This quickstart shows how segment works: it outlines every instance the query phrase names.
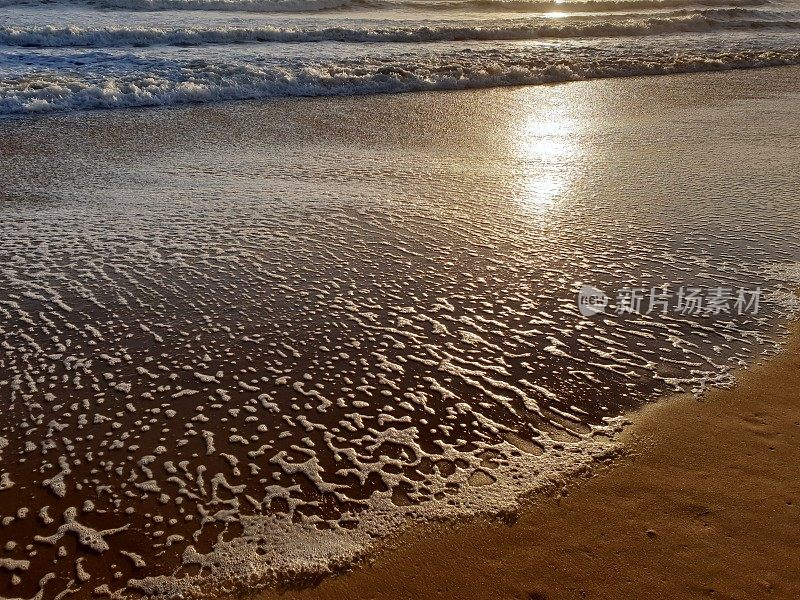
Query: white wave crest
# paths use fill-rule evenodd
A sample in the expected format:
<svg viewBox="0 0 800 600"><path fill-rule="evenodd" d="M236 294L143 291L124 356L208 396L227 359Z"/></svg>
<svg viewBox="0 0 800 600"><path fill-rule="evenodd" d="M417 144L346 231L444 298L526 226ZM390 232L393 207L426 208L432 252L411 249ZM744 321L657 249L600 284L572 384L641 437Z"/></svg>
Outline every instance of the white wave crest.
<svg viewBox="0 0 800 600"><path fill-rule="evenodd" d="M154 106L291 96L351 95L543 84L599 78L709 71L800 64L800 48L780 51L755 51L702 55L682 55L645 59L616 58L600 62L593 60L549 64L516 62L459 63L452 60L437 64L312 65L299 68L201 64L192 69L184 68L179 78L148 73L91 81L72 75L56 73L0 80L0 115L110 108Z"/></svg>
<svg viewBox="0 0 800 600"><path fill-rule="evenodd" d="M555 23L551 22L533 24L514 22L497 25L449 25L379 28L347 27L343 26L322 28L236 27L215 28L119 27L90 28L41 26L35 27L0 27L0 46L45 47L86 47L96 48L129 46L221 44L271 42L313 42L330 41L355 43L374 42L431 42L477 40L527 40L547 38L575 38L641 36L673 33L744 29L799 29L800 22L788 20L750 19L728 19L730 12L709 11L715 14L698 13L676 17Z"/></svg>

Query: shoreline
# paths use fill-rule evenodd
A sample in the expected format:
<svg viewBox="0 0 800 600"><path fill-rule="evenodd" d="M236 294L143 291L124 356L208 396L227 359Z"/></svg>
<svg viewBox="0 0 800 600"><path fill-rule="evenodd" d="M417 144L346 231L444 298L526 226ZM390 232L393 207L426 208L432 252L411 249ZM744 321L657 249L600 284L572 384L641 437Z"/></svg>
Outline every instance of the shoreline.
<svg viewBox="0 0 800 600"><path fill-rule="evenodd" d="M711 390L699 400L688 394L675 395L647 405L631 415L633 422L618 437L625 451L608 466L600 466L590 475L572 480L561 493L536 495L524 500L517 516L508 520L480 518L458 523L416 526L389 541L367 562L355 566L351 571L326 578L313 588L264 591L253 596L259 600L301 600L345 598L514 598L539 600L561 598L800 598L800 555L794 551L796 526L800 523L800 485L795 474L800 455L800 326L795 323L782 351L741 371L733 388Z"/></svg>
<svg viewBox="0 0 800 600"><path fill-rule="evenodd" d="M739 72L800 70L800 63L779 63L775 64L752 65L730 68L712 68L695 70L605 75L584 78L546 81L531 83L505 83L459 87L404 89L353 94L270 95L257 97L234 97L208 101L202 100L188 100L184 102L101 107L54 109L41 112L17 112L0 114L0 125L13 125L38 122L43 120L83 118L88 116L101 117L122 112L135 115L155 112L167 112L209 108L234 108L238 105L255 105L290 102L313 102L322 99L338 99L424 95L478 93L496 90L515 90L531 88L544 88L586 83L620 80L644 80L668 78L685 78L699 75L712 76L724 76Z"/></svg>

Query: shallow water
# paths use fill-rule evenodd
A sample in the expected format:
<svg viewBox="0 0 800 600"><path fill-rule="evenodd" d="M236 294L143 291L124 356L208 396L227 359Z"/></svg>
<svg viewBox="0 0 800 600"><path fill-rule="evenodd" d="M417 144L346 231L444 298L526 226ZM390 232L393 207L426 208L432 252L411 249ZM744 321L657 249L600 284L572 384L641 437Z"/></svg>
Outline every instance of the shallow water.
<svg viewBox="0 0 800 600"><path fill-rule="evenodd" d="M118 590L189 594L229 586L286 581L345 565L410 516L422 519L512 508L517 495L586 467L611 452L613 435L626 411L665 393L728 383L731 369L773 351L800 255L797 70L793 69L580 83L563 86L363 98L318 98L173 109L85 113L3 123L0 204L0 377L2 456L0 596L21 599L73 590L78 597ZM758 313L614 315L614 290L665 285L764 289ZM611 293L609 314L583 317L575 300L582 282Z"/></svg>

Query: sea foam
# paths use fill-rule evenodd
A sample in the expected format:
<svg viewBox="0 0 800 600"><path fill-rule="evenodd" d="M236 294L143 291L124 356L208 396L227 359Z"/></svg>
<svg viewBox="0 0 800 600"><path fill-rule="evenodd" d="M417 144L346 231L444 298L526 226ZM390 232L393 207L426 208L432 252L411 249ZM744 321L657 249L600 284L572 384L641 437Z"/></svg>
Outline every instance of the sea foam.
<svg viewBox="0 0 800 600"><path fill-rule="evenodd" d="M298 68L200 64L185 67L176 77L157 72L93 81L66 74L49 73L0 81L0 114L20 114L55 111L172 105L233 100L301 96L352 95L483 88L501 86L532 85L611 77L654 75L800 64L800 49L778 51L754 51L701 55L678 55L638 61L631 57L542 64L538 61L510 60L484 63L474 55L467 61L449 60L445 63L350 65L345 64L311 65Z"/></svg>
<svg viewBox="0 0 800 600"><path fill-rule="evenodd" d="M597 20L561 23L551 20L540 22L505 22L501 24L478 22L473 25L426 25L382 28L378 27L296 27L292 28L271 26L210 28L196 27L56 27L52 26L16 27L0 27L0 45L44 48L73 47L99 48L112 47L139 47L159 44L181 46L208 44L336 42L361 43L529 40L606 37L643 36L686 32L690 33L748 29L800 29L800 20L776 19L771 15L740 9L723 9L661 17L645 16L608 20ZM749 12L756 18L746 18Z"/></svg>

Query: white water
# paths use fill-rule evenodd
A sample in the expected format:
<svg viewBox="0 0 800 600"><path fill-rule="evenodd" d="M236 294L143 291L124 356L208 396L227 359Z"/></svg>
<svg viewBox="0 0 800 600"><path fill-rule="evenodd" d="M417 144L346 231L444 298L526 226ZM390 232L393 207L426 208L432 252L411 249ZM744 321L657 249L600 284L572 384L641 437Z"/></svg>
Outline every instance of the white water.
<svg viewBox="0 0 800 600"><path fill-rule="evenodd" d="M409 0L115 0L49 2L2 0L0 4L0 115L65 110L163 105L236 99L289 96L344 95L533 84L618 76L649 75L793 64L800 63L800 2L796 0L652 0L567 2L470 0L430 2Z"/></svg>

